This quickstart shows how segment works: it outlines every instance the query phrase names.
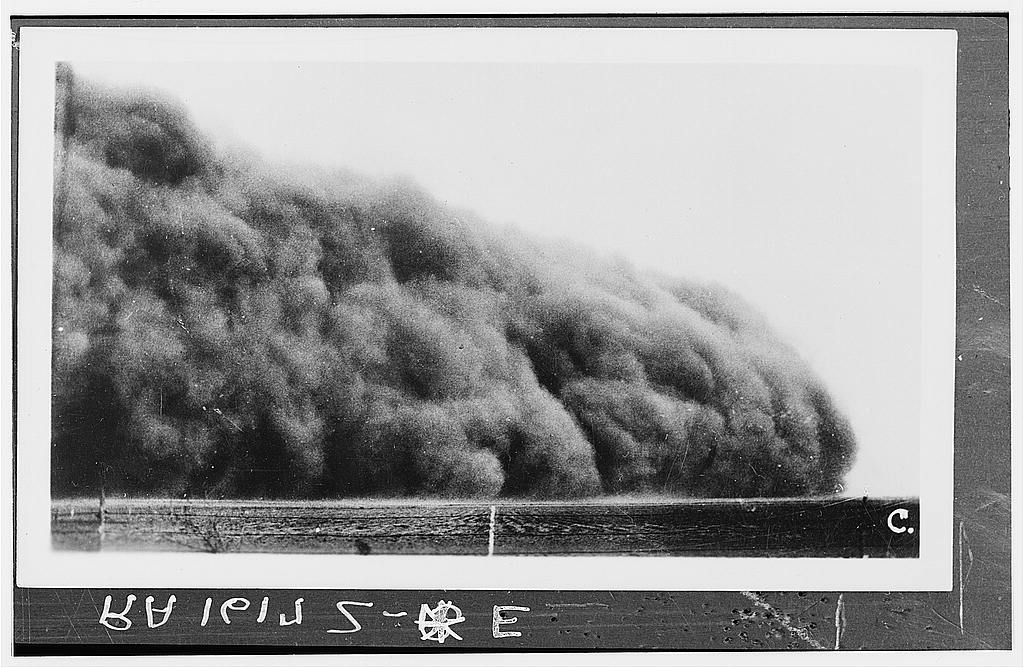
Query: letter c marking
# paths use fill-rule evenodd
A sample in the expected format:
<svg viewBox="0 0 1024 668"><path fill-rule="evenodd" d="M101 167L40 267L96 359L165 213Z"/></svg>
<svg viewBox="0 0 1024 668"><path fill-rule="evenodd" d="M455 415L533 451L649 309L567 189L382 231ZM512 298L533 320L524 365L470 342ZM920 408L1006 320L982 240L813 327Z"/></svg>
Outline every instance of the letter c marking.
<svg viewBox="0 0 1024 668"><path fill-rule="evenodd" d="M914 528L894 524L894 517L898 517L902 520L907 520L909 516L909 511L904 508L897 508L888 515L887 521L887 525L890 531L894 533L906 533L910 534L914 533Z"/></svg>

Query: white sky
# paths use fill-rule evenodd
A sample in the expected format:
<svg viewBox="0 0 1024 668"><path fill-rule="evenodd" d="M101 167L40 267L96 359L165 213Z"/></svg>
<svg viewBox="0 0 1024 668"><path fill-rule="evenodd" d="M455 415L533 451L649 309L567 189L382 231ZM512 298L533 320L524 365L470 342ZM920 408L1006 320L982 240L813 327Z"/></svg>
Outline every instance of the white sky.
<svg viewBox="0 0 1024 668"><path fill-rule="evenodd" d="M888 67L811 65L338 63L75 64L77 73L98 81L162 88L185 102L199 125L216 137L255 147L268 159L338 166L376 175L408 174L439 198L497 223L512 223L535 234L571 238L668 274L721 281L757 305L821 376L854 426L861 450L845 491L853 496L919 493L922 182L921 87L915 71Z"/></svg>

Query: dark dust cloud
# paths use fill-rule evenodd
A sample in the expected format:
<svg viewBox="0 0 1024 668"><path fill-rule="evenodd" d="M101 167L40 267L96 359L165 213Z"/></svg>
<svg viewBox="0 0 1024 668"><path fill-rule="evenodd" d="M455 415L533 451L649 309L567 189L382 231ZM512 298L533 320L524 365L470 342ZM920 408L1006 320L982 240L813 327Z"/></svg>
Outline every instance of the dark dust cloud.
<svg viewBox="0 0 1024 668"><path fill-rule="evenodd" d="M855 439L820 382L747 304L719 287L655 275L572 248L543 243L452 210L406 181L379 182L344 172L275 170L255 159L220 151L194 127L181 105L150 92L110 90L73 77L70 68L59 69L54 262L52 490L55 497L115 493L162 496L316 498L371 496L560 498L628 494L710 497L794 496L836 493L852 461Z"/></svg>

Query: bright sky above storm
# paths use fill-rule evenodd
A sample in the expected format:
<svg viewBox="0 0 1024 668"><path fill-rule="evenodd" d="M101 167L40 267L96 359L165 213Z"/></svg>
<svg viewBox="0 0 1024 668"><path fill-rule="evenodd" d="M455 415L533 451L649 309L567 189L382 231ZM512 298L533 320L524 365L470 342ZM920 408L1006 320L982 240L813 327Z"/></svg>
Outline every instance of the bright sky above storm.
<svg viewBox="0 0 1024 668"><path fill-rule="evenodd" d="M919 490L921 217L921 94L914 72L905 69L840 65L451 63L216 63L125 64L75 62L77 74L110 84L159 88L182 101L203 130L226 143L253 147L268 160L346 168L377 176L406 175L452 206L467 208L496 224L513 224L538 236L567 238L661 273L725 283L755 305L822 377L856 432L861 451L845 490L850 495L916 494Z"/></svg>

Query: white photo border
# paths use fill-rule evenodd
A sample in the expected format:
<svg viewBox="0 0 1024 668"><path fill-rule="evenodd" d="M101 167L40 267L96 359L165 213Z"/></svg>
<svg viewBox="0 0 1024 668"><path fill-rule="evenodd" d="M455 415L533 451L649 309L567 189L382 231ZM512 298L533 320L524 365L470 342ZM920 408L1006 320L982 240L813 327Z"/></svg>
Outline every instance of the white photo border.
<svg viewBox="0 0 1024 668"><path fill-rule="evenodd" d="M952 585L953 391L955 348L956 31L948 30L586 28L275 28L263 27L171 28L21 28L19 45L18 226L18 359L16 583L24 587L118 587L399 589L726 590L948 591ZM922 320L920 557L916 559L677 557L506 557L60 552L51 547L49 469L53 179L55 64L61 61L119 59L126 53L151 62L271 61L410 62L601 62L802 63L901 66L919 71L922 83Z"/></svg>

